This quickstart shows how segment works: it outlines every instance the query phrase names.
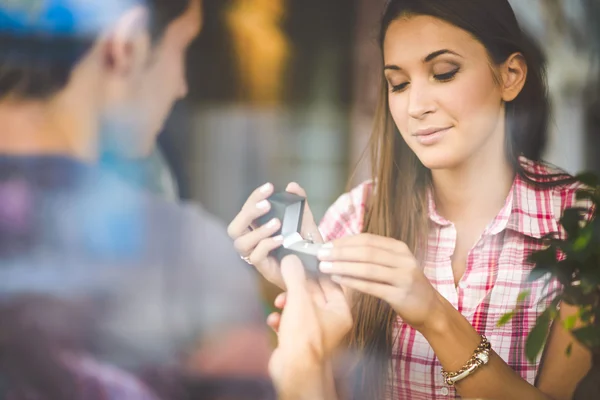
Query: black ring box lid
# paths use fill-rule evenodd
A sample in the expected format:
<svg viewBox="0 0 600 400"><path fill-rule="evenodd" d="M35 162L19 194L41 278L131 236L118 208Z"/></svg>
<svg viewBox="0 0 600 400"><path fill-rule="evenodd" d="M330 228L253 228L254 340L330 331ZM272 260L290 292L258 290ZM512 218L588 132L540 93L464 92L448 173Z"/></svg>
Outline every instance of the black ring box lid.
<svg viewBox="0 0 600 400"><path fill-rule="evenodd" d="M269 212L256 220L256 225L261 226L267 223L274 218L281 220L281 226L279 230L272 235L274 236L281 235L286 237L294 233L300 233L301 229L302 221L306 199L303 197L292 193L284 192L276 192L267 199L271 203L271 208Z"/></svg>
<svg viewBox="0 0 600 400"><path fill-rule="evenodd" d="M258 218L255 222L255 226L261 226L267 223L274 218L280 219L281 223L280 229L271 236L283 235L285 244L272 251L270 255L281 261L286 255L294 255L298 256L304 265L306 271L310 274L318 274L318 259L314 254L306 253L297 249L291 249L286 246L291 238L294 244L299 242L310 243L301 237L302 220L306 201L304 197L292 193L284 192L276 192L267 199L271 203L271 208L268 213Z"/></svg>

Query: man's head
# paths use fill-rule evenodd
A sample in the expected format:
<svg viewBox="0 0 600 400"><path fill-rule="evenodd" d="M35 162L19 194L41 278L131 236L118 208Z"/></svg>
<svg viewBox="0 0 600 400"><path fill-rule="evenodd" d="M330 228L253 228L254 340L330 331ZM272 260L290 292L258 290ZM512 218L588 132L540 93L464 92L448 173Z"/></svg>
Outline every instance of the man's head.
<svg viewBox="0 0 600 400"><path fill-rule="evenodd" d="M78 112L79 103L87 105L86 116L97 119L102 128L102 141L105 148L132 157L148 153L153 147L155 140L175 101L185 96L187 89L184 64L186 50L201 29L201 0L0 0L0 101L50 103L61 99L62 103L75 104L73 111Z"/></svg>
<svg viewBox="0 0 600 400"><path fill-rule="evenodd" d="M200 0L147 0L154 12L153 30L149 44L143 40L133 42L128 46L125 41L107 43L107 56L112 57L115 65L108 84L113 86L108 94L115 97L106 99L105 127L104 131L105 145L111 150L131 156L144 155L150 152L155 144L156 138L176 101L184 97L187 93L185 62L186 51L201 29ZM127 17L123 18L123 28L132 27L133 15L129 23Z"/></svg>

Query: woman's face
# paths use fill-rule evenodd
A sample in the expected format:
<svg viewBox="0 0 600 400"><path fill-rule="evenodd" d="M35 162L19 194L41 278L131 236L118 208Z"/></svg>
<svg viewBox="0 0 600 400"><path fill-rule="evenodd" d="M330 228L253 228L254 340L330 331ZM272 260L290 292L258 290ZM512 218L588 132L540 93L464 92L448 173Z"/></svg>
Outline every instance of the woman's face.
<svg viewBox="0 0 600 400"><path fill-rule="evenodd" d="M432 169L455 169L474 158L485 160L494 154L503 153L504 127L503 85L499 81L484 46L467 32L436 18L428 16L401 17L390 24L384 42L384 71L389 91L388 97L391 114L404 140L426 167Z"/></svg>

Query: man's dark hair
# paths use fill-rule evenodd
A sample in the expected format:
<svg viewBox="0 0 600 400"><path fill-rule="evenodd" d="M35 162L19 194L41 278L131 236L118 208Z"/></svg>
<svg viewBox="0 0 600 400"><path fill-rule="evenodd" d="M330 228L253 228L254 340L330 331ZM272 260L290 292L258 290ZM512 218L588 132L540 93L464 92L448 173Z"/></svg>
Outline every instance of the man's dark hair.
<svg viewBox="0 0 600 400"><path fill-rule="evenodd" d="M65 87L75 66L92 47L97 37L86 37L71 35L37 35L17 34L6 32L0 32L0 100L10 95L20 99L42 100L50 97ZM150 12L150 32L154 43L158 41L170 23L185 12L191 0L144 0Z"/></svg>

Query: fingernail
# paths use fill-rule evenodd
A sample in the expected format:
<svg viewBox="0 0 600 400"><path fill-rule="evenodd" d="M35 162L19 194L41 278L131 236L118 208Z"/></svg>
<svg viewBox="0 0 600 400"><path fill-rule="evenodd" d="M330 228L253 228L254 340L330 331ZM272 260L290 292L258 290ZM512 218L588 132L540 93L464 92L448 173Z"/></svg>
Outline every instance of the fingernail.
<svg viewBox="0 0 600 400"><path fill-rule="evenodd" d="M331 250L326 248L325 249L321 248L318 253L318 258L326 258L330 256L331 254Z"/></svg>
<svg viewBox="0 0 600 400"><path fill-rule="evenodd" d="M278 224L278 220L279 219L275 218L271 220L270 220L267 225L268 228L273 228Z"/></svg>
<svg viewBox="0 0 600 400"><path fill-rule="evenodd" d="M330 262L321 262L320 265L320 270L323 272L328 272L332 270L333 268L333 264Z"/></svg>
<svg viewBox="0 0 600 400"><path fill-rule="evenodd" d="M272 184L270 183L266 183L260 188L260 192L265 193L269 192L271 190L272 186Z"/></svg>
<svg viewBox="0 0 600 400"><path fill-rule="evenodd" d="M282 235L277 235L279 236L275 236L273 239L274 241L279 242L283 242L284 239Z"/></svg>
<svg viewBox="0 0 600 400"><path fill-rule="evenodd" d="M338 283L338 284L341 283L342 279L342 277L338 275L331 275L330 278L333 282Z"/></svg>
<svg viewBox="0 0 600 400"><path fill-rule="evenodd" d="M257 208L262 209L267 209L270 205L269 201L265 200L258 202L257 204Z"/></svg>
<svg viewBox="0 0 600 400"><path fill-rule="evenodd" d="M278 295L275 299L274 303L278 303L283 301L285 296L285 295L286 294L282 293Z"/></svg>

